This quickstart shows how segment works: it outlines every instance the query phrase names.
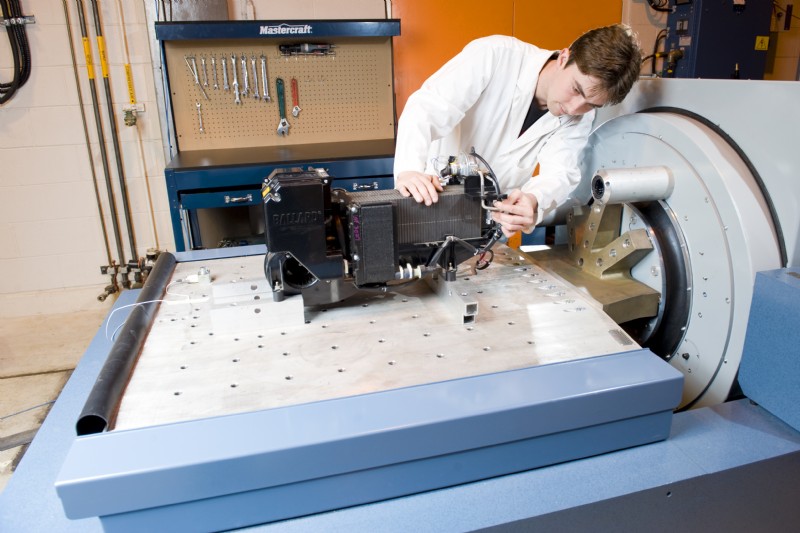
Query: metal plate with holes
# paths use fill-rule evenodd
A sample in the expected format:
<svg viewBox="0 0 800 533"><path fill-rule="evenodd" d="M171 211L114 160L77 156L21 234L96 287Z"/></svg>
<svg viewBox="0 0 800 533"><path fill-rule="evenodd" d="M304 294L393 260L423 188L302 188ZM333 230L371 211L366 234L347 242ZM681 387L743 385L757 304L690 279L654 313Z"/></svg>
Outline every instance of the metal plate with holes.
<svg viewBox="0 0 800 533"><path fill-rule="evenodd" d="M580 293L510 249L499 246L492 266L475 274L466 263L450 288L457 298L477 302L477 315L466 323L451 299L437 295L424 283L416 283L392 293L366 293L329 308L303 308L299 296L275 303L263 275L263 255L178 263L119 409L114 429L127 429L293 405L633 350L639 347ZM201 266L211 270L212 283L191 283Z"/></svg>

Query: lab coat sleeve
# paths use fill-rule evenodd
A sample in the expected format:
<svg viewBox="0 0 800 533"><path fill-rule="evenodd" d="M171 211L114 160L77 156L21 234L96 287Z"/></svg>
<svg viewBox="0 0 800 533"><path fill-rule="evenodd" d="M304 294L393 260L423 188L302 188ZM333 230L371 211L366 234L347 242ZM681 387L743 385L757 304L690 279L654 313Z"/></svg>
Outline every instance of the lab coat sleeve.
<svg viewBox="0 0 800 533"><path fill-rule="evenodd" d="M579 159L588 139L595 113L591 111L580 117L575 117L574 121L558 129L546 142L542 148L538 158L539 166L539 174L533 177L521 188L523 192L532 193L538 199L538 208L536 224L540 223L546 214L553 210L566 199L580 181Z"/></svg>
<svg viewBox="0 0 800 533"><path fill-rule="evenodd" d="M457 55L449 61L426 81L421 88L410 96L398 123L398 128L394 164L394 176L403 171L415 171L424 172L430 147L432 142L450 134L477 100L492 78L497 51L491 44L506 37L494 36L476 40L470 43Z"/></svg>

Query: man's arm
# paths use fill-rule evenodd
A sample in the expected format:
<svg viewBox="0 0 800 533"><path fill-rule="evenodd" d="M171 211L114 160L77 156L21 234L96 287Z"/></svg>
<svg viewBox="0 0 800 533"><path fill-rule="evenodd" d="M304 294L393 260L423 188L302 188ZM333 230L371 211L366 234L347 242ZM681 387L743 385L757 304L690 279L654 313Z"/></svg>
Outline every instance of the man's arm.
<svg viewBox="0 0 800 533"><path fill-rule="evenodd" d="M581 178L579 163L581 155L587 143L595 114L594 110L578 118L575 123L559 129L544 145L538 157L540 169L539 174L533 177L521 187L522 192L532 194L537 200L534 213L535 224L540 223L546 213L552 211L567 198L577 185Z"/></svg>
<svg viewBox="0 0 800 533"><path fill-rule="evenodd" d="M426 174L427 158L432 142L450 134L478 99L492 77L495 63L495 43L509 37L494 36L473 41L429 78L420 89L410 96L399 120L394 164L395 186L404 196L412 196L418 201L428 204L436 201L441 188L436 177Z"/></svg>

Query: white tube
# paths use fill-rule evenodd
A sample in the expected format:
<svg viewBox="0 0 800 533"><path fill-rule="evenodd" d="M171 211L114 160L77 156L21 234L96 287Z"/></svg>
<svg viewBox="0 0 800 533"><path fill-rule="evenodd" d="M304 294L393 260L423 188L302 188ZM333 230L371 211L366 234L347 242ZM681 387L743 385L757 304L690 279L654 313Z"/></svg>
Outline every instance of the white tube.
<svg viewBox="0 0 800 533"><path fill-rule="evenodd" d="M607 204L662 200L670 196L674 187L674 178L666 167L660 166L656 167L646 167L611 169L602 169L597 171L592 181L592 194L595 200Z"/></svg>

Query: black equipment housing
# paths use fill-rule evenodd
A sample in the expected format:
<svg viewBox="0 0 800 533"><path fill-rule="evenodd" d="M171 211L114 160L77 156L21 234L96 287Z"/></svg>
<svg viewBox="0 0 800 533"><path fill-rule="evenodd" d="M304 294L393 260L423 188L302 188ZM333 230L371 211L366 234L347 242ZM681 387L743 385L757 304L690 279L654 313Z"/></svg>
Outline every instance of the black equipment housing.
<svg viewBox="0 0 800 533"><path fill-rule="evenodd" d="M333 180L323 169L307 168L276 169L265 181L262 190L265 219L265 238L268 252L265 262L265 273L272 286L274 299L279 302L287 295L302 293L306 306L341 301L359 290L370 289L386 290L394 285L420 278L434 271L441 271L445 279L453 280L458 264L478 254L482 260L501 233L484 208L484 202L498 198L494 184L479 176L451 176L437 203L426 206L403 196L396 190L350 192L332 187ZM480 179L487 181L481 188Z"/></svg>

